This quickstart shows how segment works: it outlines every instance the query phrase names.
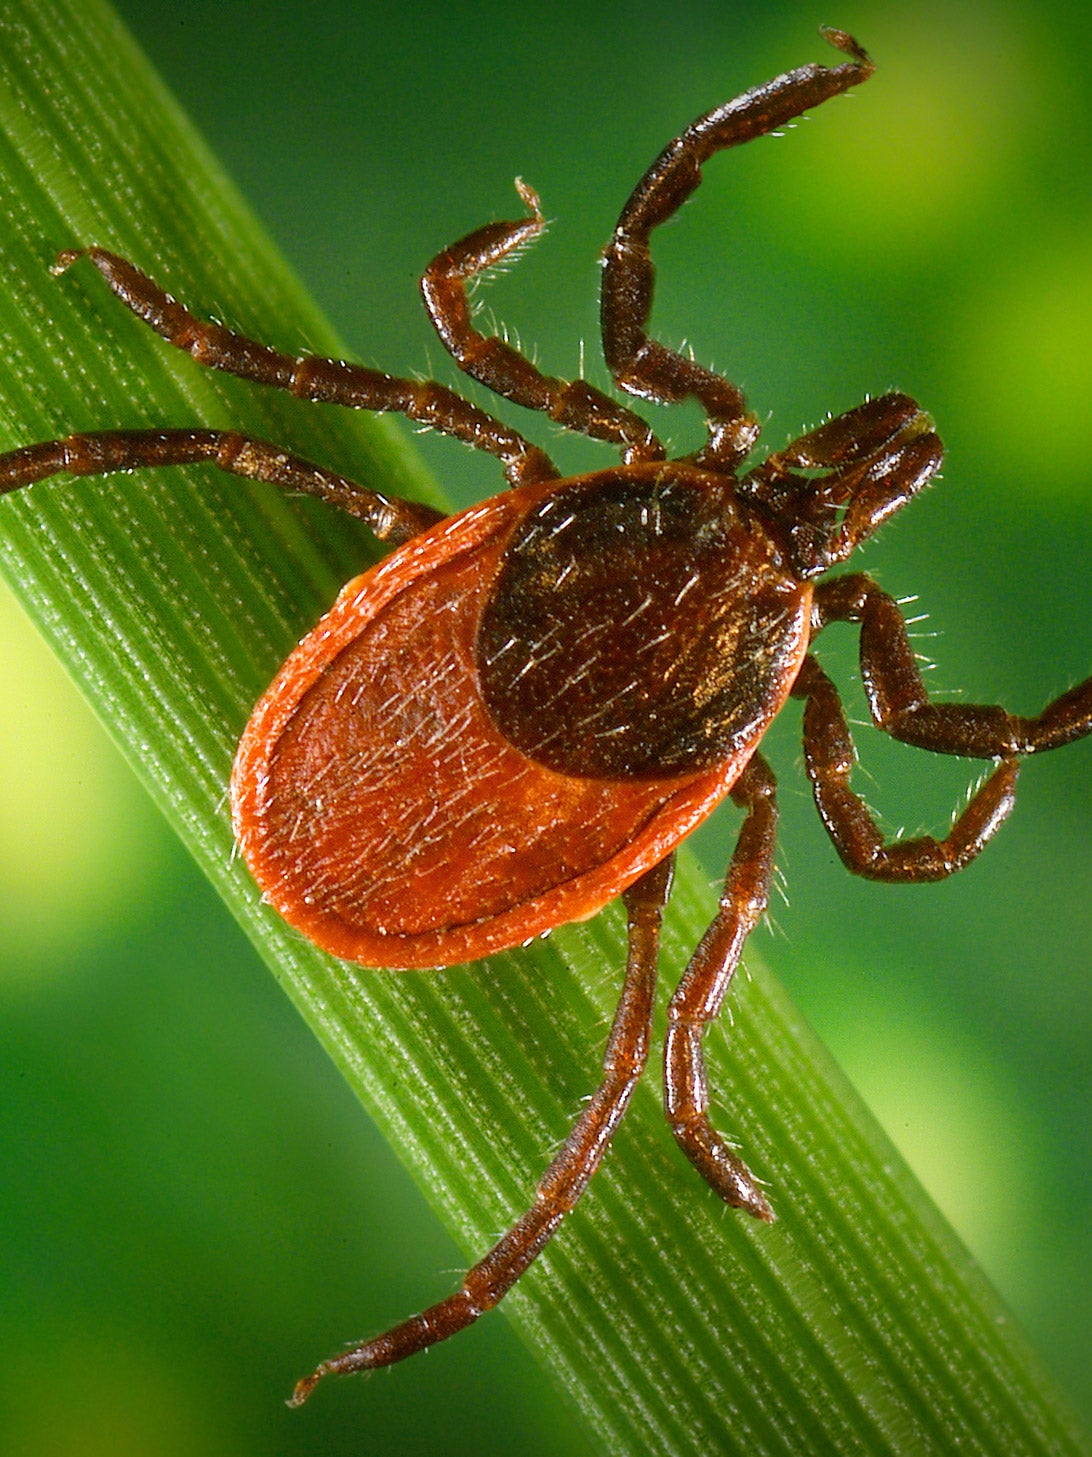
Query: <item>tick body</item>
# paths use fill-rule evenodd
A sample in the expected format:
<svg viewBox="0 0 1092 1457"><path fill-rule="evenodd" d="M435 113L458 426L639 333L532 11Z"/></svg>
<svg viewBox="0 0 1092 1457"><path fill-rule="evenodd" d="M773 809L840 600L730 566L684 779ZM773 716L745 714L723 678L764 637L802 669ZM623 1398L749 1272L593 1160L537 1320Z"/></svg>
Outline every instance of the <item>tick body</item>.
<svg viewBox="0 0 1092 1457"><path fill-rule="evenodd" d="M0 458L0 494L64 471L81 476L195 462L320 498L364 520L396 551L351 584L290 657L256 709L240 744L230 787L236 838L260 888L287 921L327 951L367 967L418 968L458 964L520 943L625 897L629 953L600 1083L538 1185L529 1208L445 1301L322 1364L295 1388L298 1404L322 1377L389 1365L461 1330L500 1300L553 1236L594 1173L648 1058L661 916L669 894L674 846L727 795L744 813L716 915L670 997L664 1052L665 1115L682 1151L727 1203L769 1222L774 1214L758 1182L709 1120L702 1036L721 1009L747 937L766 909L774 864L777 786L758 745L789 696L802 700L805 766L822 820L848 869L873 880L941 880L982 850L1012 808L1019 759L1092 734L1092 678L1026 719L994 706L932 703L925 690L898 605L863 574L826 575L935 476L943 451L928 415L902 393L874 398L748 466L760 429L737 387L648 335L654 277L649 237L695 190L710 156L772 131L869 77L872 62L849 35L825 32L848 59L794 70L702 116L664 150L629 197L605 251L601 307L604 354L616 385L631 396L666 403L695 398L708 421L703 446L673 462L640 415L586 383L548 377L504 341L475 329L466 285L543 230L537 196L517 182L528 216L485 226L437 256L423 277L424 300L443 342L465 372L510 400L618 449L620 462L585 476L562 480L543 450L441 384L408 380L334 360L288 356L194 316L130 263L99 248L61 254L58 272L86 255L122 301L165 338L204 364L308 399L406 415L497 457L509 489L453 518L376 492L265 442L218 430L103 431L25 447ZM874 724L909 746L993 761L993 770L943 836L887 841L850 783L855 751L838 693L814 651L822 630L834 621L859 624L861 670Z"/></svg>
<svg viewBox="0 0 1092 1457"><path fill-rule="evenodd" d="M731 788L791 687L808 639L810 588L791 578L762 531L748 531L714 475L689 466L654 462L515 489L434 528L346 588L332 611L294 653L258 708L241 743L232 781L237 837L248 863L278 910L324 949L369 965L416 968L472 960L595 912L658 862Z"/></svg>

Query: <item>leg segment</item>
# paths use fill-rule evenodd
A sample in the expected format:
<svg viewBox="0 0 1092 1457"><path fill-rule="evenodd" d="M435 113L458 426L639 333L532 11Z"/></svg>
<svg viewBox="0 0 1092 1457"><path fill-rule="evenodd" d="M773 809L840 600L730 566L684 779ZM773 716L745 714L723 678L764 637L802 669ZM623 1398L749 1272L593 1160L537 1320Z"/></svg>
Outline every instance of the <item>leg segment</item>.
<svg viewBox="0 0 1092 1457"><path fill-rule="evenodd" d="M67 250L59 255L54 272L63 272L82 256L88 257L122 301L170 344L191 354L200 364L286 391L301 398L379 412L397 412L497 457L503 462L507 479L513 485L556 477L557 471L544 452L445 386L430 381L416 382L338 360L309 356L291 357L219 325L200 320L128 261L95 246L85 250Z"/></svg>
<svg viewBox="0 0 1092 1457"><path fill-rule="evenodd" d="M676 1140L710 1186L729 1204L768 1222L776 1217L751 1172L713 1127L707 1115L709 1097L702 1044L705 1030L717 1017L740 958L744 943L766 909L773 872L777 816L774 776L765 761L756 754L738 781L731 796L747 813L727 875L718 912L694 954L670 1002L665 1043L665 1111Z"/></svg>
<svg viewBox="0 0 1092 1457"><path fill-rule="evenodd" d="M624 207L606 252L601 299L601 322L605 357L618 386L640 397L667 404L692 396L702 405L709 422L709 442L697 459L717 468L732 469L749 453L759 432L758 420L747 412L742 392L729 382L649 337L646 329L652 306L654 274L649 245L650 233L680 208L701 182L701 166L716 153L778 129L811 108L866 80L874 68L865 51L846 33L825 28L824 37L853 59L831 69L812 64L785 74L705 114L669 144L643 178Z"/></svg>
<svg viewBox="0 0 1092 1457"><path fill-rule="evenodd" d="M876 725L900 741L936 752L982 758L1010 758L1051 750L1092 733L1092 677L1050 703L1039 715L1028 718L1011 714L999 706L931 703L925 689L898 604L865 574L851 574L817 587L814 610L819 628L833 621L859 622L861 635L860 656L863 679L871 713Z"/></svg>
<svg viewBox="0 0 1092 1457"><path fill-rule="evenodd" d="M626 462L663 458L665 452L645 421L581 379L569 382L542 374L530 361L501 338L481 334L472 326L467 284L538 236L546 227L537 194L518 178L516 188L532 217L516 222L497 222L481 228L436 256L420 281L426 307L444 345L464 371L495 392L526 408L542 411L565 428L621 446Z"/></svg>
<svg viewBox="0 0 1092 1457"><path fill-rule="evenodd" d="M862 676L873 722L897 740L935 752L1002 761L956 818L944 839L928 837L887 843L864 802L848 785L856 754L837 689L810 654L805 660L792 694L805 700L804 739L806 766L821 817L843 861L852 872L872 879L910 882L942 879L961 869L982 850L1012 810L1020 757L1056 748L1092 733L1092 677L1056 699L1034 718L1018 717L995 705L933 703L927 694L898 604L864 574L850 574L816 587L813 611L813 633L836 621L860 623Z"/></svg>
<svg viewBox="0 0 1092 1457"><path fill-rule="evenodd" d="M444 518L443 514L421 503L385 496L262 441L250 439L235 432L200 429L177 429L154 431L114 431L80 434L19 449L0 457L0 496L61 472L73 475L102 475L141 468L209 462L228 473L273 484L290 491L314 495L366 522L379 539L397 546Z"/></svg>
<svg viewBox="0 0 1092 1457"><path fill-rule="evenodd" d="M928 836L887 843L863 799L850 788L849 778L857 756L837 690L811 654L801 668L792 695L805 699L804 728L805 762L819 814L844 864L853 873L871 879L893 882L922 882L943 879L963 868L976 857L1000 827L1013 808L1018 767L1016 758L1006 758L982 785L954 821L948 835L940 840Z"/></svg>
<svg viewBox="0 0 1092 1457"><path fill-rule="evenodd" d="M604 1078L537 1187L533 1205L483 1259L469 1270L458 1292L381 1335L323 1363L296 1386L290 1405L300 1405L323 1376L368 1370L395 1363L459 1332L496 1304L539 1255L578 1200L595 1171L624 1112L646 1062L650 1036L660 926L671 883L673 860L670 856L638 880L625 894L629 923L629 952L624 984L604 1057Z"/></svg>

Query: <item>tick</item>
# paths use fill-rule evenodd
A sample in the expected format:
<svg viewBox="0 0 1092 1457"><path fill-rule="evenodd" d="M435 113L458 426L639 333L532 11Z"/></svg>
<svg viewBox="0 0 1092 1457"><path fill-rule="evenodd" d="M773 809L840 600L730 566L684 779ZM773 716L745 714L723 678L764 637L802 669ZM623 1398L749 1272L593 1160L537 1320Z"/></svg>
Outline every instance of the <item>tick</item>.
<svg viewBox="0 0 1092 1457"><path fill-rule="evenodd" d="M774 867L776 783L758 745L788 698L802 699L805 766L823 823L850 872L881 881L939 881L972 861L1012 810L1019 760L1092 733L1092 678L1026 719L996 707L930 701L897 603L862 573L823 578L936 475L943 450L929 417L903 393L872 399L746 467L760 430L738 387L648 335L654 278L649 235L693 194L709 157L771 131L870 77L872 61L847 33L824 31L846 61L795 69L702 116L663 150L627 201L605 251L600 316L605 359L620 390L659 403L696 399L708 423L702 448L674 461L641 417L588 383L548 377L509 344L474 327L467 285L544 230L536 193L517 181L527 217L486 225L438 255L421 280L426 306L443 342L463 371L508 399L620 450L621 464L563 480L543 450L441 384L403 379L337 360L288 356L193 315L126 260L95 247L60 254L57 272L86 256L130 310L201 363L308 399L406 415L499 458L509 489L453 517L373 491L262 441L205 428L83 433L0 456L0 493L64 472L80 476L196 462L326 500L364 521L397 551L348 585L260 700L240 743L230 785L235 836L259 887L286 920L335 957L379 968L440 968L508 949L623 897L628 916L629 956L599 1086L539 1183L530 1207L446 1300L319 1366L295 1388L298 1405L322 1377L389 1365L452 1335L496 1304L544 1248L588 1185L647 1061L661 920L670 889L674 847L727 795L744 813L716 915L671 996L663 1059L666 1117L682 1150L726 1203L768 1222L775 1216L759 1183L710 1122L702 1037L723 1004L747 937L765 911ZM856 753L837 690L812 650L830 622L859 624L861 672L875 725L907 745L995 762L945 837L886 840L850 781Z"/></svg>

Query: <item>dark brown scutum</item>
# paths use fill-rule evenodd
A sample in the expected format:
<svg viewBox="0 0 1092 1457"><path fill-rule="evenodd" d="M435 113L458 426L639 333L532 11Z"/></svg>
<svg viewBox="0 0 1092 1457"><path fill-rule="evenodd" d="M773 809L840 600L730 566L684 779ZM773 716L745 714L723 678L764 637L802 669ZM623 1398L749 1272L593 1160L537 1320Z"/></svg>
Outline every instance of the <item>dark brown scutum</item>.
<svg viewBox="0 0 1092 1457"><path fill-rule="evenodd" d="M797 660L806 609L801 585L785 571L767 536L738 514L722 480L691 468L666 465L654 472L607 471L556 492L528 516L507 550L478 631L477 654L484 701L506 737L533 758L567 774L621 779L707 768L728 758L749 740Z"/></svg>

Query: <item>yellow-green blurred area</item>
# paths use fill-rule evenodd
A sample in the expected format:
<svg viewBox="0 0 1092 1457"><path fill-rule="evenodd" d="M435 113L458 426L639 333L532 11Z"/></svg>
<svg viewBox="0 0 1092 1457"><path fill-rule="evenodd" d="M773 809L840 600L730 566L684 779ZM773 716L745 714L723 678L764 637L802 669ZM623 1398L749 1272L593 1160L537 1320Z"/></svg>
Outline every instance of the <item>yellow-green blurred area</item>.
<svg viewBox="0 0 1092 1457"><path fill-rule="evenodd" d="M657 238L657 332L743 383L774 444L875 392L905 388L933 413L950 450L943 481L868 548L861 562L915 614L935 689L1030 712L1092 668L1092 11L1069 3L779 3L374 5L124 0L122 14L359 358L398 372L452 374L419 306L415 279L435 250L488 218L514 215L517 172L541 191L551 233L482 297L548 371L605 378L597 353L596 258L629 188L663 143L701 110L794 64L833 58L815 32L823 21L854 30L880 65L869 85L777 137L711 163L697 200ZM360 1391L331 1388L300 1414L279 1405L308 1362L419 1307L451 1285L460 1260L398 1165L6 597L0 605L5 681L0 717L0 1451L41 1457L304 1453L563 1453L595 1448L499 1317ZM782 782L784 903L757 941L1007 1300L1068 1392L1090 1414L1092 1114L1088 1076L1092 1007L1092 744L1026 765L1015 818L975 867L943 886L890 888L851 881L815 819L799 764L797 712L788 710L768 751ZM862 726L860 781L891 831L940 830L978 771L884 743ZM444 441L421 442L457 502L498 488L497 468ZM851 632L834 629L823 651L862 721ZM711 877L724 867L735 823L729 812L696 837ZM568 467L609 457L544 427L539 435ZM684 450L697 438L695 414L655 416ZM745 1145L747 1109L721 1110Z"/></svg>

